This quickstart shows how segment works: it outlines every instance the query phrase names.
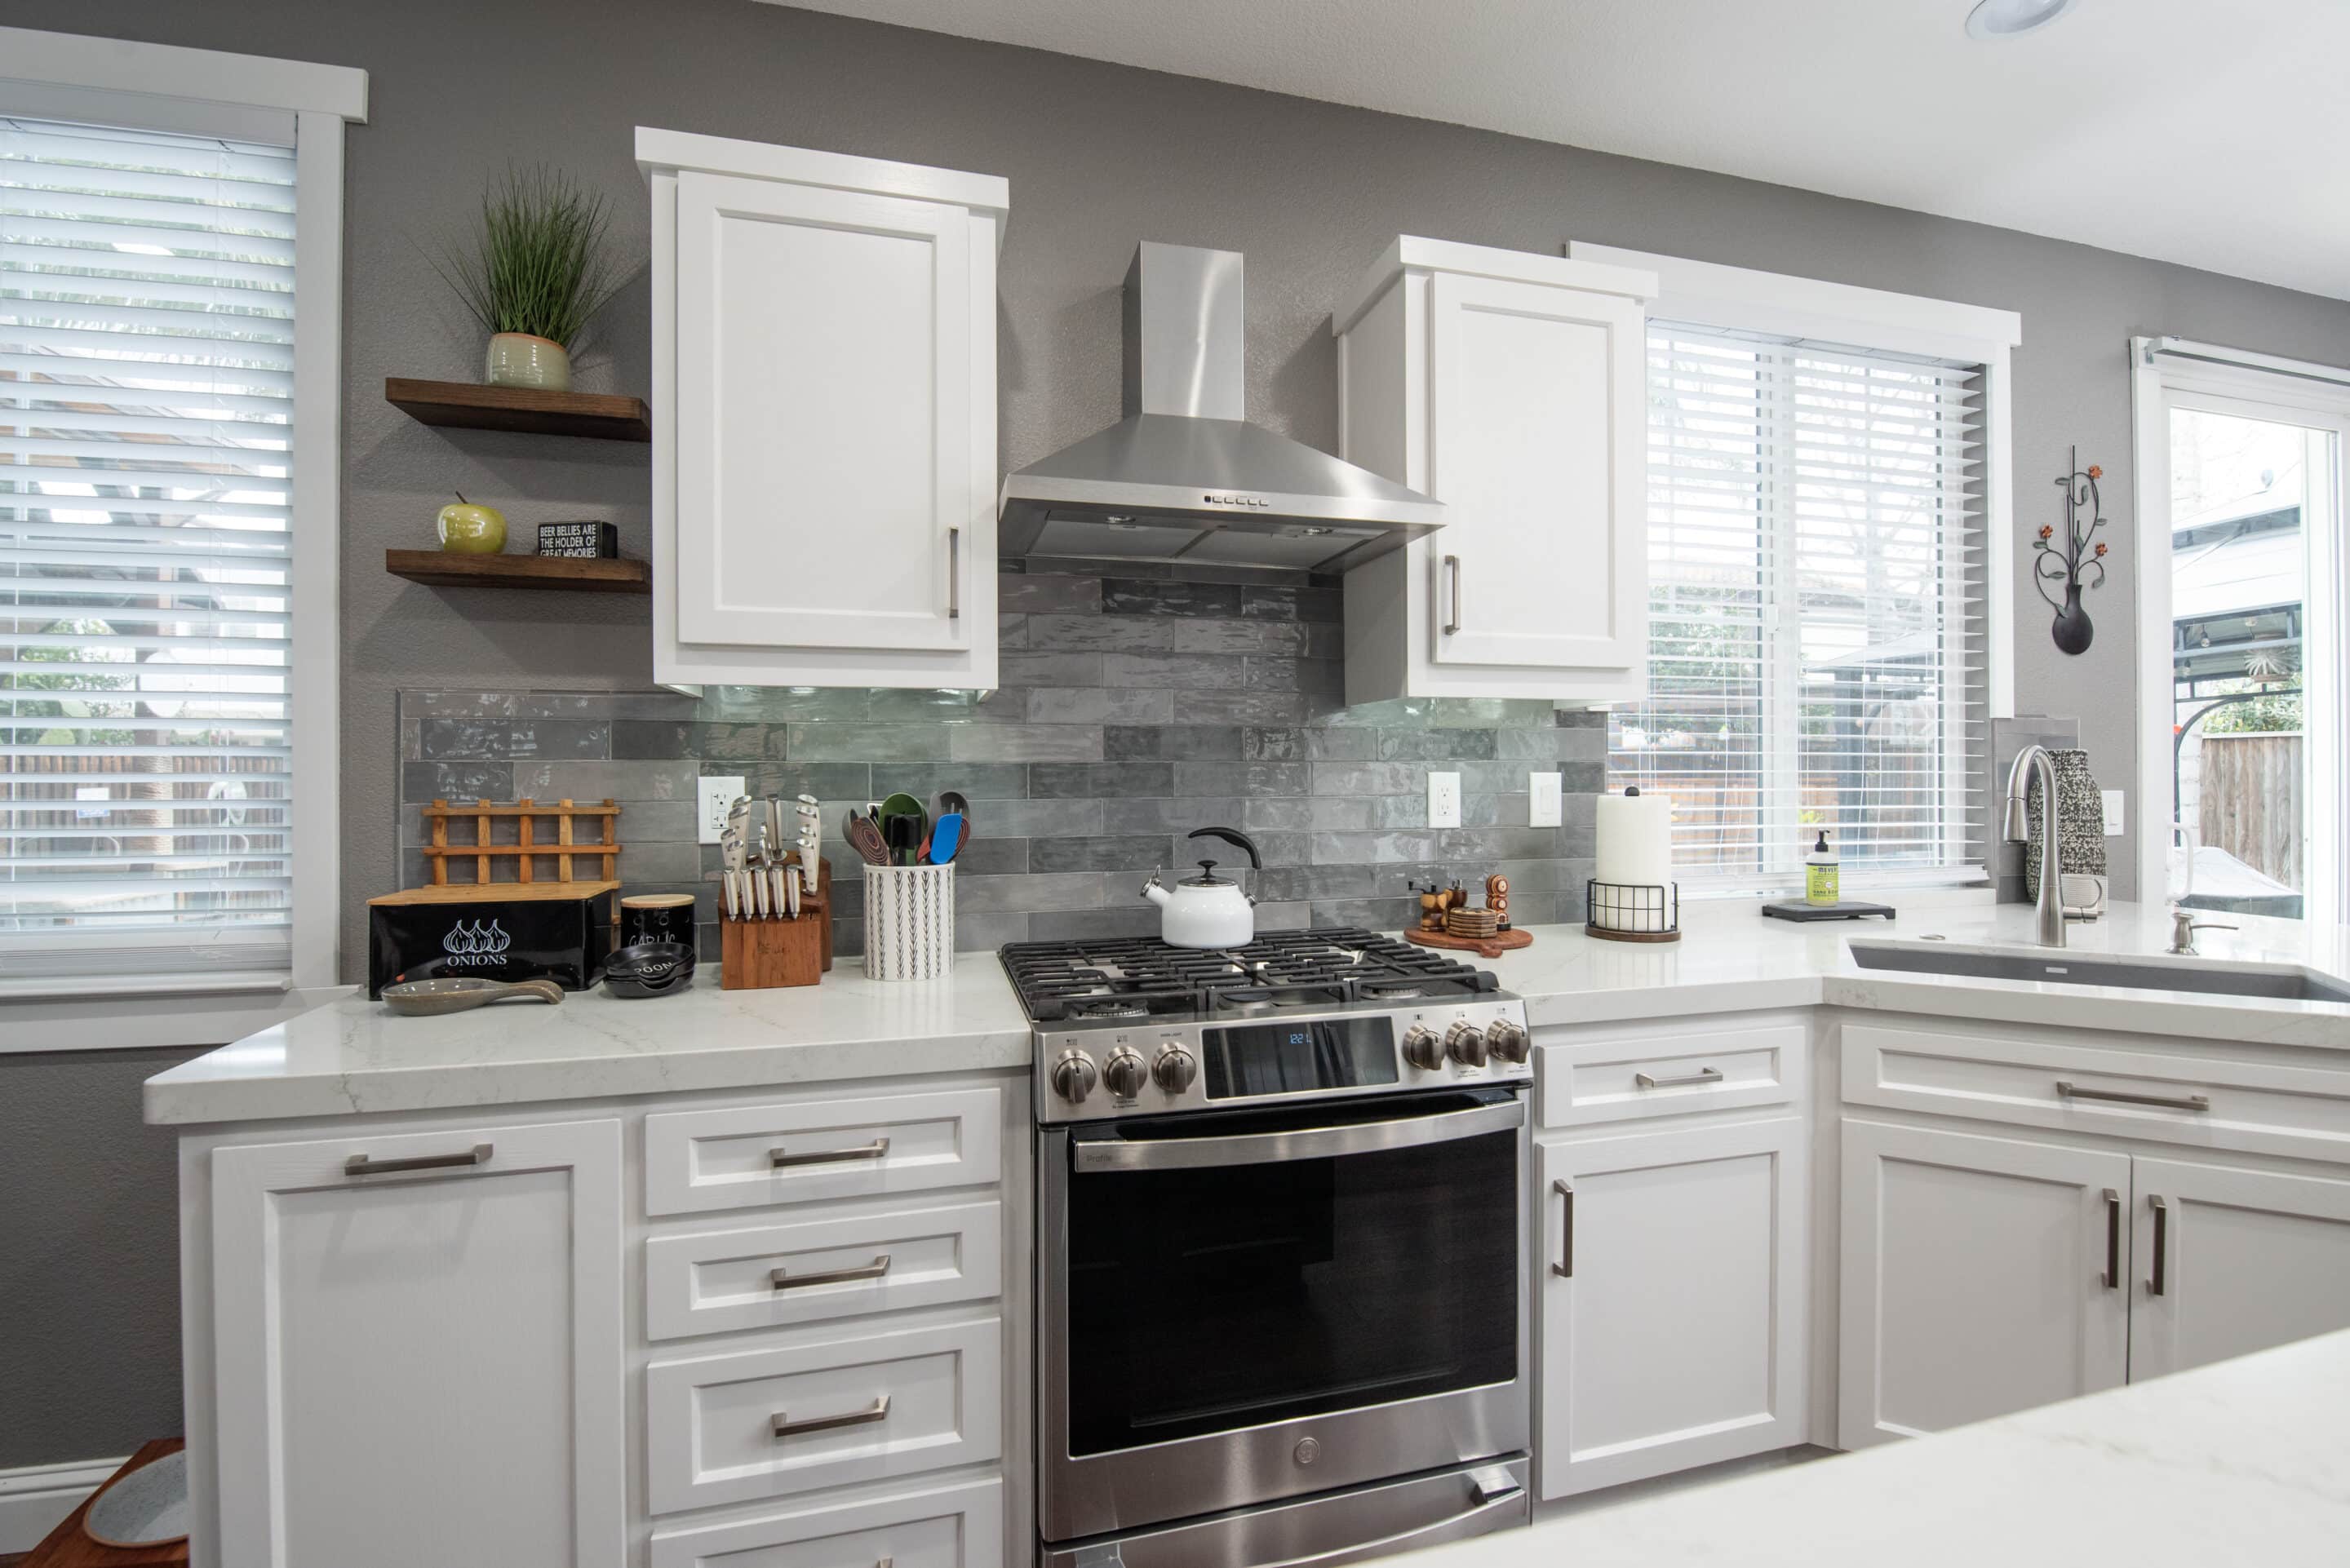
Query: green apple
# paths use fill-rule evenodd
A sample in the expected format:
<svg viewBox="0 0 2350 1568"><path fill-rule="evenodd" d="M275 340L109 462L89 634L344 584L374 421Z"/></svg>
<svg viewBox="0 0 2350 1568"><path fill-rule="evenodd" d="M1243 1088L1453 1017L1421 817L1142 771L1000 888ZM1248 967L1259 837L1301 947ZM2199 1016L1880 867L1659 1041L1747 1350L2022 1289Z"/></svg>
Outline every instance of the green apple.
<svg viewBox="0 0 2350 1568"><path fill-rule="evenodd" d="M438 514L438 532L443 552L474 554L497 554L503 551L506 536L506 524L504 514L493 507L467 503L460 493L456 504L442 507Z"/></svg>

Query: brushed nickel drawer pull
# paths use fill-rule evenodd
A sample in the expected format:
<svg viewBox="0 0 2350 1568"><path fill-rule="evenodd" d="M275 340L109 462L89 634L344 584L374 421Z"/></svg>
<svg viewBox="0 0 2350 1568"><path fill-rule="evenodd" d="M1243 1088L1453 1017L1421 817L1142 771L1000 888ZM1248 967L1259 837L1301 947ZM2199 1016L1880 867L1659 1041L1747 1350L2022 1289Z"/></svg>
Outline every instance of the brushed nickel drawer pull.
<svg viewBox="0 0 2350 1568"><path fill-rule="evenodd" d="M771 1420L771 1436L775 1438L878 1422L887 1418L890 1402L889 1395L883 1395L868 1409L843 1414L791 1420L786 1412L775 1412Z"/></svg>
<svg viewBox="0 0 2350 1568"><path fill-rule="evenodd" d="M2056 1093L2062 1097L2146 1106L2199 1113L2209 1112L2211 1107L2209 1097L2201 1095L2170 1097L2082 1087L2068 1081L2059 1080L2055 1083Z"/></svg>
<svg viewBox="0 0 2350 1568"><path fill-rule="evenodd" d="M1449 621L1442 628L1445 635L1456 635L1462 629L1461 597L1461 566L1460 556L1447 555L1442 557L1444 566L1450 572L1451 590Z"/></svg>
<svg viewBox="0 0 2350 1568"><path fill-rule="evenodd" d="M1575 1191L1566 1181L1560 1179L1553 1181L1552 1189L1564 1199L1562 1231L1562 1262L1552 1264L1552 1272L1558 1277L1572 1278L1574 1273L1575 1219Z"/></svg>
<svg viewBox="0 0 2350 1568"><path fill-rule="evenodd" d="M794 1275L784 1268L775 1268L770 1272L773 1290L781 1291L881 1277L887 1273L891 1264L891 1254L884 1253L876 1256L869 1264L828 1271Z"/></svg>
<svg viewBox="0 0 2350 1568"><path fill-rule="evenodd" d="M887 1156L889 1147L889 1138L880 1137L868 1145L856 1147L792 1154L780 1146L771 1150L772 1167L778 1168L818 1164L881 1159Z"/></svg>
<svg viewBox="0 0 2350 1568"><path fill-rule="evenodd" d="M948 529L950 587L947 618L957 620L960 617L960 542L961 527L955 526Z"/></svg>
<svg viewBox="0 0 2350 1568"><path fill-rule="evenodd" d="M2107 1187L2103 1192L2107 1223L2106 1262L2101 1279L2102 1287L2110 1290L2119 1288L2119 1258L2122 1202L2117 1190Z"/></svg>
<svg viewBox="0 0 2350 1568"><path fill-rule="evenodd" d="M387 1159L376 1159L365 1155L351 1155L345 1162L345 1171L349 1177L429 1169L474 1167L485 1163L492 1156L494 1146L485 1141L463 1153Z"/></svg>
<svg viewBox="0 0 2350 1568"><path fill-rule="evenodd" d="M1646 1073L1635 1074L1635 1083L1638 1087L1644 1090L1718 1083L1723 1081L1723 1073L1710 1067L1705 1067L1693 1074L1664 1078L1659 1078Z"/></svg>

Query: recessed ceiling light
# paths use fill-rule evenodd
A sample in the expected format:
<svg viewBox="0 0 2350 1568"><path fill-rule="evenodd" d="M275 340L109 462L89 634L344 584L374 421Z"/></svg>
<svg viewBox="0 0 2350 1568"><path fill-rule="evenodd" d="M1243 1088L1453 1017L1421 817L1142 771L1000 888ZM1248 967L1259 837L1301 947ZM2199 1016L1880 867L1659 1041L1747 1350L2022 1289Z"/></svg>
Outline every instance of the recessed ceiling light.
<svg viewBox="0 0 2350 1568"><path fill-rule="evenodd" d="M2073 8L2075 0L1980 0L1967 17L1966 31L1969 36L1979 39L1992 39L2013 36L2042 28Z"/></svg>

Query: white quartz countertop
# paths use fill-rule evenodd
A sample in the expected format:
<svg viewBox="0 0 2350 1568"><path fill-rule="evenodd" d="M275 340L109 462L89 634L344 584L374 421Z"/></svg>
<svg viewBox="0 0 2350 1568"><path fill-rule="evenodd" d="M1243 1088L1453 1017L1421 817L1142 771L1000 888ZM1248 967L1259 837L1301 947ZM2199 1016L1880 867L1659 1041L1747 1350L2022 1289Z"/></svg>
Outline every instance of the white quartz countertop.
<svg viewBox="0 0 2350 1568"><path fill-rule="evenodd" d="M949 979L928 982L870 981L849 960L815 987L726 992L706 969L689 991L671 997L619 1002L599 991L570 994L559 1007L510 1003L438 1019L402 1018L360 997L326 1006L169 1070L145 1085L145 1119L155 1124L192 1124L469 1106L1027 1066L1033 1051L1027 1023L994 955L962 954ZM1866 971L1850 958L1846 940L1913 941L1934 933L1951 945L2028 946L2032 911L2023 906L1947 905L1906 910L1898 920L1797 925L1764 918L1743 902L1684 906L1685 940L1674 944L1629 944L1586 938L1579 926L1533 927L1534 946L1481 963L1525 999L1534 1025L1664 1018L1733 1011L1826 1004L2229 1040L2350 1049L2350 1005ZM2350 981L2350 929L2228 915L2241 929L2198 934L2207 961L2296 964ZM2161 908L2116 904L2106 920L2070 928L2070 953L2155 957L2168 945L2170 921Z"/></svg>
<svg viewBox="0 0 2350 1568"><path fill-rule="evenodd" d="M1414 1568L1668 1568L1684 1563L1762 1568L1996 1568L2002 1564L2203 1568L2230 1563L2286 1568L2350 1562L2350 1331L1909 1441L1549 1518L1529 1528L1432 1548L1403 1559Z"/></svg>
<svg viewBox="0 0 2350 1568"><path fill-rule="evenodd" d="M599 990L571 993L558 1006L511 1002L439 1018L402 1017L361 996L321 1007L148 1079L143 1107L148 1123L183 1124L442 1108L1029 1066L1033 1050L1030 1029L993 953L960 955L949 978L934 981L874 981L846 960L816 986L726 992L712 964L702 967L690 989L666 997L619 1000Z"/></svg>

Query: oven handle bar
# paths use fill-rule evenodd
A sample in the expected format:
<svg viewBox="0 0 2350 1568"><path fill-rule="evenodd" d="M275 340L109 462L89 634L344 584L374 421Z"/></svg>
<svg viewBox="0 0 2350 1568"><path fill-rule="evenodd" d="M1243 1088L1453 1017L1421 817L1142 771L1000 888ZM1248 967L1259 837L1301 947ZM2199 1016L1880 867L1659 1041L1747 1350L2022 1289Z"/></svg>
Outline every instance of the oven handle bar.
<svg viewBox="0 0 2350 1568"><path fill-rule="evenodd" d="M1516 1099L1460 1110L1376 1122L1251 1134L1127 1142L1077 1142L1073 1164L1076 1171L1133 1171L1246 1165L1286 1160L1348 1156L1443 1143L1523 1127L1526 1118L1523 1102Z"/></svg>
<svg viewBox="0 0 2350 1568"><path fill-rule="evenodd" d="M1487 1517L1506 1510L1523 1511L1528 1507L1524 1488L1514 1483L1488 1492L1482 1485L1472 1487L1472 1506L1447 1518L1381 1538L1260 1565L1259 1568L1326 1568L1483 1533Z"/></svg>

